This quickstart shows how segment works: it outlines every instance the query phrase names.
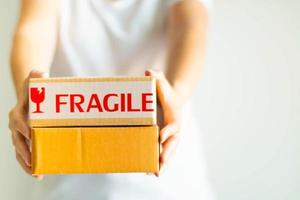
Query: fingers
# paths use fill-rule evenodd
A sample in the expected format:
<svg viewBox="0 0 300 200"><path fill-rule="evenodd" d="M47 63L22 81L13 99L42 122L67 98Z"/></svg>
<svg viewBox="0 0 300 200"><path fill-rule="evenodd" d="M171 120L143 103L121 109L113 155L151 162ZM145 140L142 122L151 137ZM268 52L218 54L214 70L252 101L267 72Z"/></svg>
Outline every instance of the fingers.
<svg viewBox="0 0 300 200"><path fill-rule="evenodd" d="M179 140L179 136L180 128L178 123L174 122L165 126L165 127L161 129L160 134L160 138L161 148L162 150L160 154L160 169L159 173L154 174L157 176L158 176L163 173L166 168L168 162L169 164L170 160L170 159L175 151L177 144Z"/></svg>
<svg viewBox="0 0 300 200"><path fill-rule="evenodd" d="M161 152L159 160L160 170L157 174L156 172L155 174L157 177L163 173L164 172L174 153L179 140L178 135L171 135L162 145L162 152Z"/></svg>
<svg viewBox="0 0 300 200"><path fill-rule="evenodd" d="M14 130L22 134L25 138L29 140L30 138L30 129L27 123L24 115L25 115L22 111L22 109L20 108L16 109L16 108L10 112L9 115L9 127L13 133Z"/></svg>
<svg viewBox="0 0 300 200"><path fill-rule="evenodd" d="M160 136L161 148L162 150L160 154L159 160L159 164L160 168L159 173L155 173L155 174L157 177L163 173L164 172L174 153L179 140L179 134L178 134L180 129L178 124L177 123L173 123L164 127L160 132Z"/></svg>
<svg viewBox="0 0 300 200"><path fill-rule="evenodd" d="M177 145L178 141L178 136L174 135L173 135L167 139L165 143L162 144L163 151L162 152L160 156L160 166L163 167L164 167L164 166L169 160Z"/></svg>
<svg viewBox="0 0 300 200"><path fill-rule="evenodd" d="M29 73L28 77L24 80L23 89L23 95L21 95L16 106L12 110L9 114L9 127L12 133L12 141L15 147L16 153L16 158L25 172L40 180L44 177L43 176L31 175L31 153L28 146L26 142L30 140L30 129L27 123L28 101L28 84L30 78L39 78L44 77L43 73L39 71L34 70Z"/></svg>
<svg viewBox="0 0 300 200"><path fill-rule="evenodd" d="M19 163L24 170L27 174L31 175L31 167L27 166L24 161L22 157L21 158L20 154L16 153L16 158Z"/></svg>
<svg viewBox="0 0 300 200"><path fill-rule="evenodd" d="M17 153L16 154L16 158L20 165L27 174L37 179L37 180L41 180L45 177L42 175L32 175L32 171L31 167L27 166L24 162L24 161L21 156Z"/></svg>
<svg viewBox="0 0 300 200"><path fill-rule="evenodd" d="M171 136L180 132L180 129L179 124L174 122L174 123L169 124L165 126L165 127L161 129L160 134L160 143L164 143L167 139L168 138Z"/></svg>
<svg viewBox="0 0 300 200"><path fill-rule="evenodd" d="M25 139L21 134L15 133L17 134L12 134L12 137L14 137L13 142L15 146L16 154L16 158L19 163L25 172L38 180L42 180L44 176L42 175L32 175L31 161L29 148L28 147L25 141Z"/></svg>
<svg viewBox="0 0 300 200"><path fill-rule="evenodd" d="M157 176L163 172L170 160L176 148L179 139L177 138L179 137L177 133L179 133L180 129L179 125L178 120L180 116L180 107L176 100L181 96L176 96L172 87L168 81L165 76L161 71L150 70L145 71L145 75L154 77L156 80L157 93L158 99L163 111L163 115L165 127L160 131L160 140L161 146L160 161L160 172L154 174Z"/></svg>
<svg viewBox="0 0 300 200"><path fill-rule="evenodd" d="M17 122L15 124L15 129L20 133L27 139L30 140L31 136L30 132L30 128L29 127L25 120L24 119L22 120L17 120Z"/></svg>
<svg viewBox="0 0 300 200"><path fill-rule="evenodd" d="M19 156L21 156L21 157L26 165L29 167L31 166L31 153L30 153L28 145L26 143L26 139L21 134L14 131L12 134L12 136L13 144L15 145L15 149Z"/></svg>

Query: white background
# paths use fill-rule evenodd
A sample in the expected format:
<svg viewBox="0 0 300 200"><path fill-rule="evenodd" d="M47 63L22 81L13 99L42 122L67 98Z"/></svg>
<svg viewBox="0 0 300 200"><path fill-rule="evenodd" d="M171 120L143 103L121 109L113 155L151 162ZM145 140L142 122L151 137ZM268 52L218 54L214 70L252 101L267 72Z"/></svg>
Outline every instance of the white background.
<svg viewBox="0 0 300 200"><path fill-rule="evenodd" d="M204 147L211 179L218 198L222 200L296 200L300 199L300 50L300 2L296 0L254 0L250 1L240 0L216 0L212 12L208 59L197 95L199 113L198 118L204 132ZM15 103L15 99L8 66L8 57L13 27L17 17L18 1L14 0L0 0L0 99L1 103L0 150L0 199L10 200L25 199L35 181L23 173L17 165L10 140L10 134L7 127L8 121L7 114L9 110Z"/></svg>

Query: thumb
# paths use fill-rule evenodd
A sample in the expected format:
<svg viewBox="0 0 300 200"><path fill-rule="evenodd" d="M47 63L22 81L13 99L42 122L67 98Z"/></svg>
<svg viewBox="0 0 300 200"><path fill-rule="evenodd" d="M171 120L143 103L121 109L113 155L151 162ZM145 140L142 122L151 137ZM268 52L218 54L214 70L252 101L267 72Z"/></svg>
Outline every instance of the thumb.
<svg viewBox="0 0 300 200"><path fill-rule="evenodd" d="M170 112L169 102L171 99L169 98L172 98L172 88L170 84L166 78L163 72L158 70L150 70L150 69L145 71L145 75L154 77L156 80L156 86L158 99L162 107L163 111L165 114Z"/></svg>
<svg viewBox="0 0 300 200"><path fill-rule="evenodd" d="M28 76L29 80L31 78L41 78L45 77L45 73L41 71L36 70L32 70L32 72L31 70Z"/></svg>
<svg viewBox="0 0 300 200"><path fill-rule="evenodd" d="M24 81L23 88L22 98L21 100L24 105L27 109L28 101L28 96L29 82L31 78L41 78L45 77L45 73L37 70L32 70Z"/></svg>

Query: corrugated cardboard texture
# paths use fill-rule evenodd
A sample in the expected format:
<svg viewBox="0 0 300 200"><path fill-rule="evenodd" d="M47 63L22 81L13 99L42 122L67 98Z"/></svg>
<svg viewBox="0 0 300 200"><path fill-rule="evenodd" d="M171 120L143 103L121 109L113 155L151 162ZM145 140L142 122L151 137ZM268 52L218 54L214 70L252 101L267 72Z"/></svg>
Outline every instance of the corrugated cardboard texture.
<svg viewBox="0 0 300 200"><path fill-rule="evenodd" d="M56 78L36 78L30 79L29 86L29 123L31 127L78 126L123 126L134 125L143 126L156 124L156 94L155 79L148 76L140 77L92 77L80 78L76 77ZM113 109L115 105L119 108Z"/></svg>
<svg viewBox="0 0 300 200"><path fill-rule="evenodd" d="M32 128L32 174L57 174L90 173L146 172L157 172L159 169L159 151L158 126L146 126L142 127L89 127L51 128Z"/></svg>

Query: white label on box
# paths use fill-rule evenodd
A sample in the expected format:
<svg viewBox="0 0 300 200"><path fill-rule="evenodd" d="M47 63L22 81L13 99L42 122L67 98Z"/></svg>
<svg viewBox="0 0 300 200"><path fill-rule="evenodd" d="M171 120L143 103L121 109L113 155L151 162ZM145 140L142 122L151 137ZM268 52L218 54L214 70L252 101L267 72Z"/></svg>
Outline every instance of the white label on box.
<svg viewBox="0 0 300 200"><path fill-rule="evenodd" d="M156 118L156 97L155 84L151 81L117 81L99 82L95 81L67 82L37 82L31 81L29 88L29 120L50 119L79 119L116 118Z"/></svg>

